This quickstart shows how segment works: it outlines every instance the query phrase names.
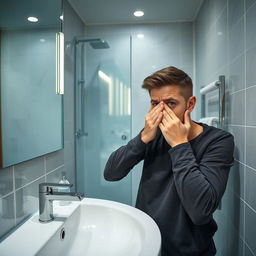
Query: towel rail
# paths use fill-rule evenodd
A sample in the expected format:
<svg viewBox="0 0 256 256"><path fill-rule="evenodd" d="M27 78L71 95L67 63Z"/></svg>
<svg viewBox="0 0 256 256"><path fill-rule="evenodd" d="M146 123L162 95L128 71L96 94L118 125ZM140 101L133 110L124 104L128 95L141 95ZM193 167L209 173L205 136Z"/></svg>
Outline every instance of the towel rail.
<svg viewBox="0 0 256 256"><path fill-rule="evenodd" d="M225 77L226 76L223 75L219 76L219 80L217 80L205 86L200 89L201 99L201 109L202 117L206 117L205 112L205 95L209 92L219 89L219 122L220 128L224 128L225 120Z"/></svg>

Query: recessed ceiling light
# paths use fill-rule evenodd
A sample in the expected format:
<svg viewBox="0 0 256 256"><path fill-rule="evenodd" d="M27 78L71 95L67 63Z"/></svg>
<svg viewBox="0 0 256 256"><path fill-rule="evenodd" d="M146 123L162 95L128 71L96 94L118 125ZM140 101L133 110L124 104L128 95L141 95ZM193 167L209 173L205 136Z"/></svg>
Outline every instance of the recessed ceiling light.
<svg viewBox="0 0 256 256"><path fill-rule="evenodd" d="M34 17L28 17L27 20L31 22L38 22L38 18Z"/></svg>
<svg viewBox="0 0 256 256"><path fill-rule="evenodd" d="M134 16L138 17L142 17L144 14L144 12L139 10L138 10L134 12Z"/></svg>
<svg viewBox="0 0 256 256"><path fill-rule="evenodd" d="M144 34L137 34L137 38L144 38Z"/></svg>

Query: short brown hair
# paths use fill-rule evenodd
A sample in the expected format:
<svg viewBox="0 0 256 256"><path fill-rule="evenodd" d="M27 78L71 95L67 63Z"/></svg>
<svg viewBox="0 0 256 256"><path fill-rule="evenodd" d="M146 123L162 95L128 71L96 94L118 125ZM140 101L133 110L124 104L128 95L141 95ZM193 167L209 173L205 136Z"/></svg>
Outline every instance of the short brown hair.
<svg viewBox="0 0 256 256"><path fill-rule="evenodd" d="M151 89L158 88L160 88L164 86L179 85L181 89L181 93L184 97L187 100L193 93L193 88L192 79L183 71L173 66L171 66L162 69L145 78L143 82L142 88L147 89L150 94Z"/></svg>

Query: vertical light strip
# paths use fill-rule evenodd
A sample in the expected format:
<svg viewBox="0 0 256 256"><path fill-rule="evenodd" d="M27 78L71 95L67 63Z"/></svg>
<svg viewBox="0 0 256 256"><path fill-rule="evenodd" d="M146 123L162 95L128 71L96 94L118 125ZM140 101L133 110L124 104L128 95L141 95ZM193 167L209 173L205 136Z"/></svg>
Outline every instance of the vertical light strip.
<svg viewBox="0 0 256 256"><path fill-rule="evenodd" d="M123 93L123 88L124 90L123 82L120 82L120 115L123 116L124 114L124 109L123 106L124 108Z"/></svg>
<svg viewBox="0 0 256 256"><path fill-rule="evenodd" d="M109 115L112 116L113 114L113 82L112 82L113 80L111 79L108 85L109 87L109 91L108 89L109 93L108 97L109 99Z"/></svg>
<svg viewBox="0 0 256 256"><path fill-rule="evenodd" d="M128 115L131 115L131 88L127 88L128 90Z"/></svg>
<svg viewBox="0 0 256 256"><path fill-rule="evenodd" d="M57 34L56 32L56 94L60 94L63 95L64 93L64 35L62 32L58 32Z"/></svg>

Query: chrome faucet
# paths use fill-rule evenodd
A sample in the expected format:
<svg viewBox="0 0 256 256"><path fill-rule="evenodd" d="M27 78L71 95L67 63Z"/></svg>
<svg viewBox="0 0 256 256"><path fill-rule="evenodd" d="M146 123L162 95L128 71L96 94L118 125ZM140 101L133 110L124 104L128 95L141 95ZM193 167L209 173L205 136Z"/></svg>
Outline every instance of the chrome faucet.
<svg viewBox="0 0 256 256"><path fill-rule="evenodd" d="M54 219L53 212L53 203L52 205L53 200L76 201L79 201L83 199L81 195L77 193L69 192L56 192L52 190L55 188L72 187L72 184L68 184L50 183L42 183L40 184L39 185L39 221L42 222L49 222L53 220Z"/></svg>

